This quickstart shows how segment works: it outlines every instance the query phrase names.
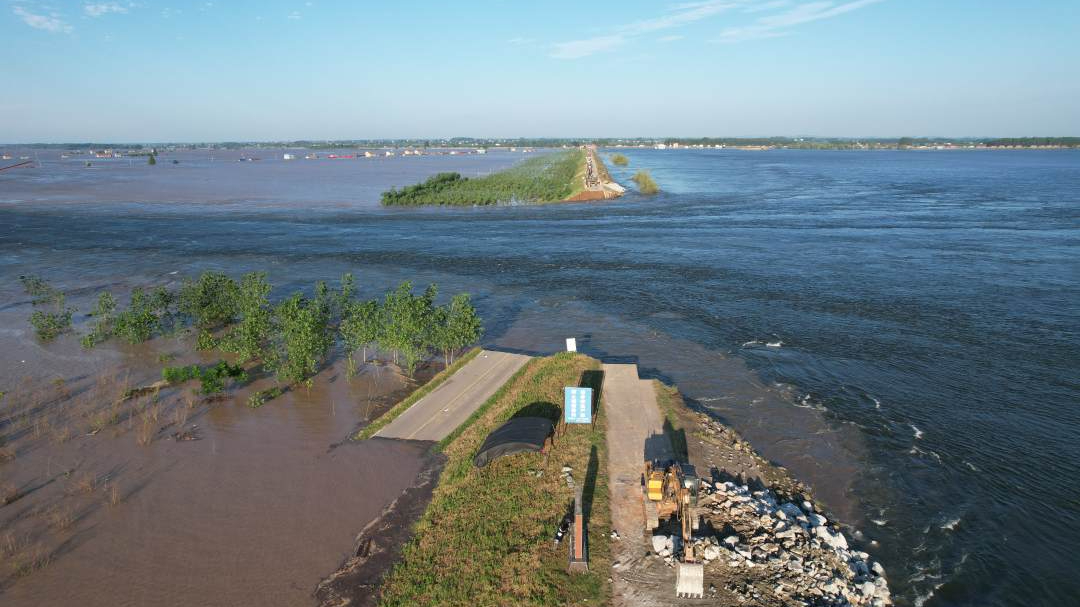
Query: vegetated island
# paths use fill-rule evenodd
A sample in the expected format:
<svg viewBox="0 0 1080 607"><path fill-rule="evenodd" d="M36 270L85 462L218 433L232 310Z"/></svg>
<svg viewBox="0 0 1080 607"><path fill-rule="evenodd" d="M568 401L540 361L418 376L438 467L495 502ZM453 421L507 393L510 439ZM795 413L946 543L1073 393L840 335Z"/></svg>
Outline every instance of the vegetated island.
<svg viewBox="0 0 1080 607"><path fill-rule="evenodd" d="M611 162L617 166L628 166L629 162L628 158L624 155L619 153L611 154Z"/></svg>
<svg viewBox="0 0 1080 607"><path fill-rule="evenodd" d="M385 206L418 206L433 205L460 206L514 204L537 204L567 201L602 199L612 197L608 192L622 191L611 179L593 150L573 149L535 157L513 167L484 177L466 178L455 172L439 173L423 182L399 189L394 188L382 193L381 204ZM600 196L587 196L594 191Z"/></svg>
<svg viewBox="0 0 1080 607"><path fill-rule="evenodd" d="M405 542L393 563L371 563L363 553L321 584L316 594L322 605L512 604L527 605L609 604L616 592L650 605L670 604L675 597L673 566L684 550L674 522L663 523L656 531L614 527L615 496L611 491L609 441L614 425L601 401L592 425L566 425L545 453L525 452L504 456L479 469L472 460L489 433L511 418L529 416L559 420L564 385L603 389L604 371L600 361L573 352L532 359L460 427L432 448L442 457L443 468L418 481L414 491L431 500L424 509L412 498L389 508L358 537L358 546ZM849 546L842 527L827 518L807 487L761 456L734 431L686 403L677 389L654 380L651 385L664 426L662 438L670 443L672 455L702 478L695 511L702 521L691 546L704 566L705 598L715 606L823 604L891 606L891 598L883 567L866 553ZM567 569L567 529L575 492L580 483L587 523L588 571L571 573Z"/></svg>
<svg viewBox="0 0 1080 607"><path fill-rule="evenodd" d="M653 179L647 170L640 170L630 179L637 184L639 191L643 194L650 195L658 193L660 189L658 185Z"/></svg>

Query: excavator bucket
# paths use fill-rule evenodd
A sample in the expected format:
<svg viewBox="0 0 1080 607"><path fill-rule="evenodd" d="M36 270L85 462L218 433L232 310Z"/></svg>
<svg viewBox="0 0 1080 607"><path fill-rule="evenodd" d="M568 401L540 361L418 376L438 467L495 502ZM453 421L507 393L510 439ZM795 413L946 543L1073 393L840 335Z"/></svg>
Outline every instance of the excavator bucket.
<svg viewBox="0 0 1080 607"><path fill-rule="evenodd" d="M703 564L699 563L679 563L677 569L676 596L680 598L703 598L704 586Z"/></svg>

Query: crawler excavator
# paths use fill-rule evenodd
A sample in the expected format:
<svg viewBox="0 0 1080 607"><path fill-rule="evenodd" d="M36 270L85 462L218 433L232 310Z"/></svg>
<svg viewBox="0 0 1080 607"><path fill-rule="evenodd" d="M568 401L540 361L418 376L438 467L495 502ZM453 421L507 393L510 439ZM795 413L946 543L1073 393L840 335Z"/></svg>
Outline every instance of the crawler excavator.
<svg viewBox="0 0 1080 607"><path fill-rule="evenodd" d="M683 546L683 552L677 568L676 597L701 598L704 592L703 565L692 544L692 532L699 526L696 510L700 481L695 476L684 471L683 466L677 462L662 463L658 461L645 463L643 497L646 520L646 532L651 534L663 520L678 520Z"/></svg>

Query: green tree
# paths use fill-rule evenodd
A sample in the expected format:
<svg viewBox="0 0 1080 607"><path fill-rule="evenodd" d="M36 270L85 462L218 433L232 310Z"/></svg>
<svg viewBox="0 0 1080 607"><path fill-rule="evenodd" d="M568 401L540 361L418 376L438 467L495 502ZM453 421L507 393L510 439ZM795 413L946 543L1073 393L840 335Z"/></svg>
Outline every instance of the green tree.
<svg viewBox="0 0 1080 607"><path fill-rule="evenodd" d="M362 362L367 363L367 346L380 340L383 324L383 314L377 301L371 300L360 302L352 302L344 313L339 330L346 350L350 359L357 350L362 350Z"/></svg>
<svg viewBox="0 0 1080 607"><path fill-rule="evenodd" d="M639 191L643 194L650 195L658 193L660 189L657 183L652 178L648 171L644 170L639 170L631 179L638 185Z"/></svg>
<svg viewBox="0 0 1080 607"><path fill-rule="evenodd" d="M20 276L20 280L26 293L32 297L33 310L31 314L30 321L38 337L44 341L49 341L71 329L71 318L76 309L65 306L66 298L62 292L54 288L38 276Z"/></svg>
<svg viewBox="0 0 1080 607"><path fill-rule="evenodd" d="M413 295L411 282L405 281L394 290L387 293L382 307L384 328L380 336L380 346L395 353L395 363L399 354L405 359L406 367L409 376L413 373L417 364L429 346L430 324L433 319L433 305L438 287L432 283L421 296Z"/></svg>
<svg viewBox="0 0 1080 607"><path fill-rule="evenodd" d="M81 339L82 346L86 349L90 349L110 338L113 334L114 328L114 315L117 305L115 298L110 292L106 291L100 293L92 315L95 320L91 331Z"/></svg>
<svg viewBox="0 0 1080 607"><path fill-rule="evenodd" d="M209 271L204 273L196 280L185 280L179 292L178 309L181 314L189 318L196 327L202 329L212 329L232 323L236 320L240 287L237 282L222 272Z"/></svg>
<svg viewBox="0 0 1080 607"><path fill-rule="evenodd" d="M156 165L156 158L154 154L150 154L148 161L148 165L152 165L150 166Z"/></svg>
<svg viewBox="0 0 1080 607"><path fill-rule="evenodd" d="M448 328L449 364L453 363L454 353L469 345L476 343L483 333L482 322L471 302L471 296L467 293L462 293L455 296L448 306L448 311L446 320Z"/></svg>
<svg viewBox="0 0 1080 607"><path fill-rule="evenodd" d="M250 272L243 277L239 286L236 308L239 320L220 342L221 350L237 354L239 365L254 360L267 360L266 350L272 327L272 310L269 300L271 288L264 272Z"/></svg>
<svg viewBox="0 0 1080 607"><path fill-rule="evenodd" d="M170 315L171 294L166 290L162 288L155 289L154 293L148 294L142 287L137 287L132 290L129 306L117 315L114 322L114 334L131 344L141 343L150 339L164 327L164 322Z"/></svg>
<svg viewBox="0 0 1080 607"><path fill-rule="evenodd" d="M317 300L305 299L301 293L296 293L276 307L274 312L275 330L275 350L271 363L272 367L280 380L292 384L302 383L309 386L333 344L333 336L330 330L329 318Z"/></svg>
<svg viewBox="0 0 1080 607"><path fill-rule="evenodd" d="M435 309L430 326L430 342L433 347L439 350L444 358L445 367L451 365L455 353L466 346L476 342L482 334L482 323L473 306L469 294L462 293L455 296L448 305Z"/></svg>

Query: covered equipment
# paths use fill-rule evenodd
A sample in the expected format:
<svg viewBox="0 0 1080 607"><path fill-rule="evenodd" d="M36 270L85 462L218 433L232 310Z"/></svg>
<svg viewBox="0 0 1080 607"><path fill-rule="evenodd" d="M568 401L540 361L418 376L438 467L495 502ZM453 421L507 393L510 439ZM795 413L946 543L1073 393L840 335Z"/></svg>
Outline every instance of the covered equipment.
<svg viewBox="0 0 1080 607"><path fill-rule="evenodd" d="M538 417L518 417L509 420L488 435L474 459L475 466L483 467L498 457L524 451L542 451L554 428L552 421L546 418Z"/></svg>

